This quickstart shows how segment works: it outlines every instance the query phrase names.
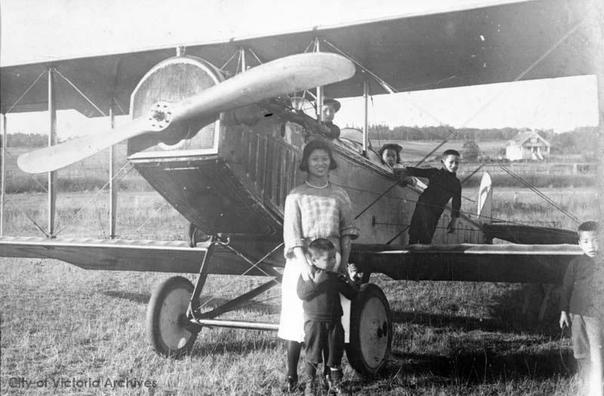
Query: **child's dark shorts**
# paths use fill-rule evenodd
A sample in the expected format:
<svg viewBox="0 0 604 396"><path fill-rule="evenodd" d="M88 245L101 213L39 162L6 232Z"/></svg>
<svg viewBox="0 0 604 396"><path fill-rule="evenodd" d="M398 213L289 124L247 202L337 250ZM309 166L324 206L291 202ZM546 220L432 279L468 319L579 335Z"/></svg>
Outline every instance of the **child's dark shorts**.
<svg viewBox="0 0 604 396"><path fill-rule="evenodd" d="M311 363L317 364L322 362L322 355L325 350L327 357L326 365L329 367L339 367L342 359L344 348L344 331L340 319L334 321L319 321L307 320L304 327L305 335L305 361Z"/></svg>
<svg viewBox="0 0 604 396"><path fill-rule="evenodd" d="M580 315L571 313L571 337L573 349L573 354L576 359L581 359L590 358L590 352L593 353L598 349L602 349L602 329L600 321L595 317Z"/></svg>

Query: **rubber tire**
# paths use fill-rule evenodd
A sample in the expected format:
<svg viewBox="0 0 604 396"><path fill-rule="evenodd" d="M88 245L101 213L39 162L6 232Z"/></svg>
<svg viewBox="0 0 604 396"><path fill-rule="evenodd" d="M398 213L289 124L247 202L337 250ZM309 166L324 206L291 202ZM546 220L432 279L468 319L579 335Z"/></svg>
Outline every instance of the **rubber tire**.
<svg viewBox="0 0 604 396"><path fill-rule="evenodd" d="M377 285L369 283L361 286L360 293L352 300L351 309L350 332L350 342L347 346L346 352L350 364L362 377L373 377L383 368L390 354L392 339L392 316L388 302L383 292Z"/></svg>
<svg viewBox="0 0 604 396"><path fill-rule="evenodd" d="M186 312L194 287L189 280L181 276L176 276L167 279L156 287L148 304L146 316L146 329L149 343L158 354L168 357L179 358L189 353L199 333L185 328Z"/></svg>

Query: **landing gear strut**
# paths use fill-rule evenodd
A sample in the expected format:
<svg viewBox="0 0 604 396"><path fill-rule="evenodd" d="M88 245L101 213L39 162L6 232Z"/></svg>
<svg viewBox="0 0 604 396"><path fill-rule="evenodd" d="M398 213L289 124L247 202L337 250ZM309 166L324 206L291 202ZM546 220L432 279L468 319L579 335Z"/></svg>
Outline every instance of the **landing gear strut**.
<svg viewBox="0 0 604 396"><path fill-rule="evenodd" d="M255 297L280 284L281 274L272 267L259 265L280 249L281 245L277 246L260 259L255 262L230 245L229 237L212 236L200 266L199 276L195 285L185 278L178 276L169 278L157 287L153 293L147 309L147 332L150 343L159 354L178 358L190 352L200 330L204 327L221 327L278 331L278 324L235 320L217 319L220 315L237 309ZM390 350L392 339L392 320L388 301L380 288L373 284L364 284L351 305L350 342L347 346L347 355L352 367L361 374L368 376L375 375L386 363ZM236 255L249 264L251 268L259 269L272 279L219 306L203 312L199 299L208 274L208 263L216 249L225 249Z"/></svg>

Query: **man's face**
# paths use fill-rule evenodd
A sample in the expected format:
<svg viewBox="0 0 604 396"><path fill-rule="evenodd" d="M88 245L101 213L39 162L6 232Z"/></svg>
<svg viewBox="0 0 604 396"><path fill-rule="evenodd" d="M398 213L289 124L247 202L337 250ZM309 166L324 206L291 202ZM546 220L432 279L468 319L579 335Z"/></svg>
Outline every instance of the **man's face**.
<svg viewBox="0 0 604 396"><path fill-rule="evenodd" d="M457 170L459 166L459 161L460 163L459 157L455 155L447 155L446 157L442 159L442 162L444 167L448 172L455 173Z"/></svg>
<svg viewBox="0 0 604 396"><path fill-rule="evenodd" d="M589 257L595 257L597 254L599 249L597 237L597 231L579 231L579 239L578 243L583 252Z"/></svg>
<svg viewBox="0 0 604 396"><path fill-rule="evenodd" d="M325 122L329 122L333 121L336 112L335 110L335 106L332 104L325 104L322 109L322 113L323 121Z"/></svg>
<svg viewBox="0 0 604 396"><path fill-rule="evenodd" d="M336 258L334 252L312 251L311 256L313 264L318 268L329 271L335 271Z"/></svg>

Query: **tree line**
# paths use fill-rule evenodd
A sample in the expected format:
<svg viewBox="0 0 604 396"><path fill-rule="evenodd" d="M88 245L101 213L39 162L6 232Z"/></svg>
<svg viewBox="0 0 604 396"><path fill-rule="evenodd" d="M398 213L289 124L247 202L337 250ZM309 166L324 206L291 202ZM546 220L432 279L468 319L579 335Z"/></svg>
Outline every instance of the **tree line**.
<svg viewBox="0 0 604 396"><path fill-rule="evenodd" d="M13 133L7 134L7 143L6 147L43 147L48 145L48 135L44 135L35 133L25 133L19 132L17 133ZM0 148L4 144L2 136L0 136Z"/></svg>
<svg viewBox="0 0 604 396"><path fill-rule="evenodd" d="M512 128L490 128L486 129L468 128L462 128L458 129L450 126L433 126L419 127L399 126L392 128L379 124L369 126L369 135L372 140L397 140L401 141L428 140L440 141L446 139L450 140L471 141L477 142L491 140L501 140L505 141L514 139L518 134L526 131L526 129ZM593 143L597 138L598 131L597 127L578 127L571 131L562 133L556 133L552 130L535 130L551 144L553 153L568 154L584 154L594 151Z"/></svg>
<svg viewBox="0 0 604 396"><path fill-rule="evenodd" d="M510 140L525 129L511 128L490 129L462 128L458 129L450 126L429 126L421 127L399 126L393 128L378 124L369 126L369 135L371 140L433 140L437 141L446 139L477 142L489 140ZM540 135L551 143L553 153L568 154L588 153L594 150L593 142L597 140L597 127L580 127L568 132L556 134L551 130L536 130ZM43 134L18 132L7 135L7 147L42 147L48 145L48 136ZM0 135L0 148L3 143Z"/></svg>
<svg viewBox="0 0 604 396"><path fill-rule="evenodd" d="M477 141L492 140L511 140L519 133L525 131L526 129L513 128L509 127L503 128L489 128L485 129L471 128L455 128L447 125L418 127L406 126L399 126L391 128L386 125L377 124L369 126L369 134L371 139L386 140L405 140L409 141L418 140L434 140L436 141L445 139L454 140L473 140ZM538 130L541 136L548 140L555 136L553 130L550 129L546 130Z"/></svg>

